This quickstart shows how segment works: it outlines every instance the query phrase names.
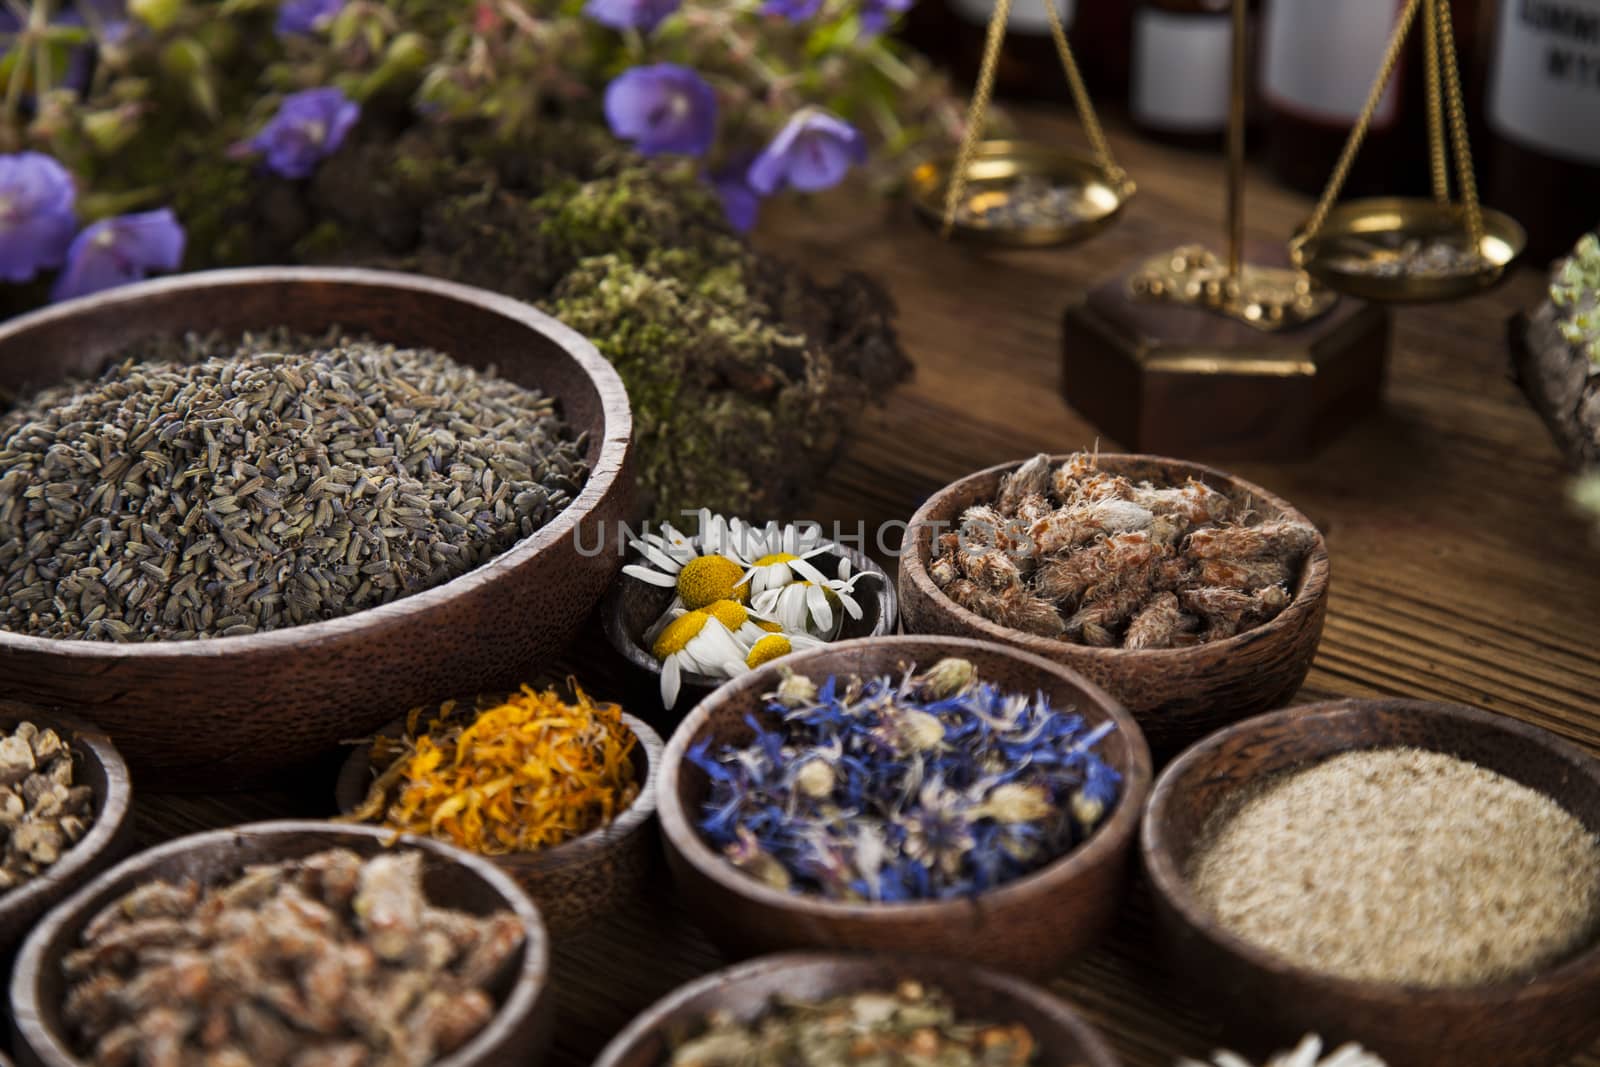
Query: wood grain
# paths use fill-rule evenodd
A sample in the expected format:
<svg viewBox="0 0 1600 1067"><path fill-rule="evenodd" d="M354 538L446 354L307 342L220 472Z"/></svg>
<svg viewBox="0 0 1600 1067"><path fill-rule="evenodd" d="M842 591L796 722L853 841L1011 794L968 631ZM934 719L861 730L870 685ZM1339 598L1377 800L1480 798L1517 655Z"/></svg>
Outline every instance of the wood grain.
<svg viewBox="0 0 1600 1067"><path fill-rule="evenodd" d="M1509 377L1504 325L1511 313L1538 303L1545 273L1536 265L1516 272L1501 288L1467 302L1397 310L1385 405L1308 462L1231 464L1229 469L1294 502L1325 534L1336 571L1323 641L1298 701L1354 696L1405 696L1469 704L1534 722L1600 753L1600 555L1583 520L1569 510L1560 453ZM1067 405L1059 394L1060 314L1071 298L1149 250L1197 239L1219 244L1223 236L1221 159L1145 142L1112 122L1114 150L1141 186L1122 221L1087 245L1068 249L996 252L943 245L901 205L881 205L857 189L768 208L757 242L818 272L864 269L885 282L899 303L901 339L918 366L916 378L859 421L851 444L807 518L866 531L868 549L891 568L903 526L890 526L876 544L880 524L905 522L928 495L966 473L1033 454L1115 444ZM722 958L693 925L663 879L654 892L615 913L582 942L555 946L551 981L558 1014L551 1063L584 1066L634 1015L676 986L718 967ZM1127 1067L1170 1067L1177 1055L1203 1055L1221 1040L1220 1028L1156 958L1149 896L1137 879L1108 939L1066 969L1053 986L1101 1030ZM142 841L274 815L327 815L335 762L275 780L272 789L220 798L142 796L135 816ZM1247 226L1252 239L1282 241L1309 211L1310 202L1255 173L1250 181ZM612 697L621 663L594 626L568 662L597 697ZM1082 134L1071 120L1031 114L1023 125L1037 135L1082 145ZM1569 1067L1600 1067L1599 1048L1576 1058Z"/></svg>

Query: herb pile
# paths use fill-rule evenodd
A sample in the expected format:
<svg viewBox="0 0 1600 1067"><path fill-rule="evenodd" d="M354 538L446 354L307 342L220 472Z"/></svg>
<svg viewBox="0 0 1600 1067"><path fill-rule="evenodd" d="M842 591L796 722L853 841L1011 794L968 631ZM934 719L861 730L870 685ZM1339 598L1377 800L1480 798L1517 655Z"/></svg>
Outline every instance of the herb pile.
<svg viewBox="0 0 1600 1067"><path fill-rule="evenodd" d="M574 684L575 699L567 703L555 689L537 691L527 686L505 698L481 700L475 709L454 701L446 702L424 722L422 708L412 710L399 740L380 738L373 744L372 761L381 770L362 806L348 816L351 821L377 821L398 831L436 837L474 852L491 855L537 851L558 845L607 825L638 798L640 785L632 756L638 741L615 704L597 703Z"/></svg>
<svg viewBox="0 0 1600 1067"><path fill-rule="evenodd" d="M34 723L23 721L8 731L0 730L0 898L46 871L87 833L94 820L91 787L75 784L73 755L69 744L52 729L39 729Z"/></svg>
<svg viewBox="0 0 1600 1067"><path fill-rule="evenodd" d="M247 634L346 615L438 585L487 561L543 525L573 499L586 475L581 441L574 441L548 397L440 354L332 336L319 340L278 333L240 338L192 337L177 345L152 344L116 362L99 379L47 388L0 418L0 627L37 636L107 640L174 640Z"/></svg>
<svg viewBox="0 0 1600 1067"><path fill-rule="evenodd" d="M496 1007L488 992L512 963L525 938L520 919L504 911L481 917L433 906L423 893L423 854L414 851L386 853L367 860L337 848L289 862L251 867L231 883L202 889L195 881L146 883L110 904L86 925L80 945L62 961L67 990L61 1013L77 1052L103 1066L205 1064L209 1067L301 1067L311 1064L345 1067L419 1067L461 1048L492 1020Z"/></svg>
<svg viewBox="0 0 1600 1067"><path fill-rule="evenodd" d="M1043 695L1010 694L977 679L971 662L947 658L923 674L868 679L829 677L821 683L790 673L766 707L765 723L749 718L750 741L716 746L707 738L690 747L687 757L709 777L709 791L695 823L708 842L745 873L777 888L838 900L891 902L969 897L1034 872L1083 843L1116 804L1122 779L1097 750L1115 724L1090 725L1077 713L1052 707Z"/></svg>
<svg viewBox="0 0 1600 1067"><path fill-rule="evenodd" d="M864 991L813 1001L784 997L775 998L769 1009L749 1023L714 1015L706 1020L704 1032L674 1049L667 1067L830 1067L849 1064L864 1067L1020 1067L1037 1061L1036 1040L1021 1023L998 1024L961 1018L945 994L908 980L892 991Z"/></svg>
<svg viewBox="0 0 1600 1067"><path fill-rule="evenodd" d="M1041 454L1005 477L995 502L967 509L958 530L940 535L929 575L954 602L1000 625L1090 646L1163 649L1225 639L1269 620L1290 604L1303 561L1318 539L1314 527L1289 521L1261 521L1242 503L1196 480L1167 488L1100 471L1094 456L1080 452L1058 466Z"/></svg>

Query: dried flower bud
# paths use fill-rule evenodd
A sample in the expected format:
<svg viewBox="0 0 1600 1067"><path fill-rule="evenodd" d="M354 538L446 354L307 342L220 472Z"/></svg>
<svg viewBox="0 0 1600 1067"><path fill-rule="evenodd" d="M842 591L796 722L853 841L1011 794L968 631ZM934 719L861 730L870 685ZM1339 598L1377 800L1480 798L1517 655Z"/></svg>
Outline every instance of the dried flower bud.
<svg viewBox="0 0 1600 1067"><path fill-rule="evenodd" d="M990 818L1002 823L1022 823L1038 821L1054 814L1057 810L1041 786L1008 783L996 787L988 796L983 803L973 810L973 815Z"/></svg>
<svg viewBox="0 0 1600 1067"><path fill-rule="evenodd" d="M953 695L967 688L977 678L977 671L973 663L962 658L948 657L938 661L924 673L921 679L922 692L929 699L942 699Z"/></svg>
<svg viewBox="0 0 1600 1067"><path fill-rule="evenodd" d="M1093 827L1097 825L1104 814L1105 809L1103 803L1097 799L1087 795L1081 791L1073 793L1071 800L1071 808L1074 816L1084 827Z"/></svg>
<svg viewBox="0 0 1600 1067"><path fill-rule="evenodd" d="M918 752L928 751L936 748L944 741L945 727L938 717L929 713L912 709L900 710L895 720L900 741L907 750ZM966 662L946 660L941 662Z"/></svg>
<svg viewBox="0 0 1600 1067"><path fill-rule="evenodd" d="M811 703L816 699L817 686L808 676L798 674L788 667L782 667L783 676L774 697L786 707L800 707Z"/></svg>
<svg viewBox="0 0 1600 1067"><path fill-rule="evenodd" d="M795 785L802 794L813 799L821 799L830 796L835 784L835 775L831 767L821 759L810 759L803 764L795 775Z"/></svg>

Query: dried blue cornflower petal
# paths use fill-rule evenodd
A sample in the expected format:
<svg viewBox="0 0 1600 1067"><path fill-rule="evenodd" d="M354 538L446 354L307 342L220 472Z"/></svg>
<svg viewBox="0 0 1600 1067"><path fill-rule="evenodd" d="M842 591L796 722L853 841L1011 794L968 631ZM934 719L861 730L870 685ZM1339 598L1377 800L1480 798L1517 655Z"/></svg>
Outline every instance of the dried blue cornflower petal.
<svg viewBox="0 0 1600 1067"><path fill-rule="evenodd" d="M751 739L740 745L693 744L686 757L707 774L710 789L696 823L704 838L738 867L768 884L838 900L902 901L963 898L1023 877L1082 844L1115 805L1122 779L1097 751L1114 724L1091 727L1070 709L1055 709L1042 693L1014 694L980 681L965 661L943 661L926 674L873 678L786 679L781 691L770 695L763 715L747 717Z"/></svg>

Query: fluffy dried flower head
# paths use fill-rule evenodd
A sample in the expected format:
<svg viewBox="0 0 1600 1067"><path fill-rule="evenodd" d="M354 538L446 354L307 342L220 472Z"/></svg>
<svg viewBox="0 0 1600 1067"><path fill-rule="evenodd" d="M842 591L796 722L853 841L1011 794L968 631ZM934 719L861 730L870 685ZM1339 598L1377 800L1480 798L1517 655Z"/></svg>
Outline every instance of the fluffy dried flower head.
<svg viewBox="0 0 1600 1067"><path fill-rule="evenodd" d="M1317 1035L1306 1035L1295 1049L1275 1056L1262 1067L1385 1067L1384 1061L1356 1044L1345 1044L1326 1056L1322 1056L1323 1042ZM1213 1054L1209 1064L1187 1059L1180 1061L1178 1067L1251 1067L1250 1063L1233 1052L1219 1050Z"/></svg>

